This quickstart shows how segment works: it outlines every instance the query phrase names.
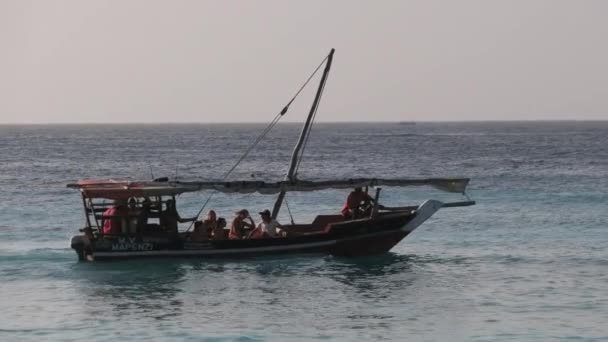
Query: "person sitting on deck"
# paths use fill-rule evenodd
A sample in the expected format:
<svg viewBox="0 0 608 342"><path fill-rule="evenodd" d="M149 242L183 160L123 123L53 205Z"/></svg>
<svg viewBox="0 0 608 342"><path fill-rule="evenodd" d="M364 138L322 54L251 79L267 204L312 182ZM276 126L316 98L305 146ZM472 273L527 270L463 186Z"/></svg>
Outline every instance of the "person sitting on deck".
<svg viewBox="0 0 608 342"><path fill-rule="evenodd" d="M217 223L211 234L211 238L214 240L222 240L226 239L225 229L224 229L227 225L227 223L225 219L221 217L217 219Z"/></svg>
<svg viewBox="0 0 608 342"><path fill-rule="evenodd" d="M196 221L193 232L191 236L192 241L204 241L208 240L212 232L218 223L215 211L211 210L208 213L207 218L203 221Z"/></svg>
<svg viewBox="0 0 608 342"><path fill-rule="evenodd" d="M201 221L196 221L194 224L194 228L192 232L192 233L186 235L186 236L190 241L199 242L207 241L208 239L207 233L206 235L203 228L203 222Z"/></svg>
<svg viewBox="0 0 608 342"><path fill-rule="evenodd" d="M160 225L168 232L172 234L177 235L178 231L178 222L181 223L195 221L198 217L186 218L181 218L177 211L175 206L175 202L172 198L166 201L166 210L160 213Z"/></svg>
<svg viewBox="0 0 608 342"><path fill-rule="evenodd" d="M258 226L253 230L249 236L250 239L265 238L269 237L270 238L275 238L279 236L276 229L282 229L283 227L276 219L272 219L270 211L267 209L259 213L261 216L262 222L258 224Z"/></svg>
<svg viewBox="0 0 608 342"><path fill-rule="evenodd" d="M102 214L103 226L103 234L118 234L122 233L122 225L124 217L125 212L124 201L120 200L115 200L113 206L108 209Z"/></svg>
<svg viewBox="0 0 608 342"><path fill-rule="evenodd" d="M371 204L373 204L373 199L365 192L363 192L361 187L356 187L348 196L342 210L341 209L342 216L346 219L355 219L360 218L366 216L370 214L372 209Z"/></svg>
<svg viewBox="0 0 608 342"><path fill-rule="evenodd" d="M229 239L233 240L234 239L243 239L246 235L246 229L255 229L255 224L253 220L250 216L248 211L245 209L241 209L235 213L236 215L232 222L229 233ZM249 219L250 223L243 220Z"/></svg>
<svg viewBox="0 0 608 342"><path fill-rule="evenodd" d="M216 226L217 226L218 222L216 212L213 210L209 210L207 217L203 222L203 226L205 234L209 237Z"/></svg>

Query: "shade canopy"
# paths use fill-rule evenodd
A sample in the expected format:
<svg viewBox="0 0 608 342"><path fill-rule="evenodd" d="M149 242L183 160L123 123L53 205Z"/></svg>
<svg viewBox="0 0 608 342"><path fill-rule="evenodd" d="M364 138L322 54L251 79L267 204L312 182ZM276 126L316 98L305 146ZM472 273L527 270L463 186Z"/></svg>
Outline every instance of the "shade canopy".
<svg viewBox="0 0 608 342"><path fill-rule="evenodd" d="M181 193L207 190L213 190L225 193L245 193L276 194L282 191L315 191L327 189L346 189L358 187L393 186L399 187L412 186L430 186L443 191L463 194L469 181L469 178L439 178L417 179L390 179L368 178L355 178L357 179L337 180L309 181L302 180L275 182L251 181L232 181L228 182L210 181L177 182L165 181L136 181L124 179L92 180L83 180L66 186L78 189L88 198L125 199L132 197L173 196Z"/></svg>
<svg viewBox="0 0 608 342"><path fill-rule="evenodd" d="M137 181L125 179L107 179L105 180L82 180L77 183L68 184L67 187L72 188L79 189L84 196L88 198L101 198L117 200L127 199L131 197L174 196L183 193L201 190L199 186L190 184L184 184L176 182Z"/></svg>
<svg viewBox="0 0 608 342"><path fill-rule="evenodd" d="M225 193L250 193L257 192L263 194L275 194L281 191L314 191L328 189L345 189L358 187L393 186L399 187L410 186L430 186L443 191L449 192L460 193L464 192L469 181L469 178L440 178L418 179L391 179L369 178L354 178L356 179L336 180L308 181L304 180L274 182L252 181L212 182L184 182L179 184L186 184L200 187L201 190L214 190Z"/></svg>

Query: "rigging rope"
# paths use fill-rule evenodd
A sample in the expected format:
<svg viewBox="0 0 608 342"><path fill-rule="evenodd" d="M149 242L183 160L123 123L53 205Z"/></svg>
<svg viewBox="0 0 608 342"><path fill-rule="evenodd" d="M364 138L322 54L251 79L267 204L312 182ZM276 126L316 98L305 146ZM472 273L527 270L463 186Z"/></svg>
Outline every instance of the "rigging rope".
<svg viewBox="0 0 608 342"><path fill-rule="evenodd" d="M279 113L274 118L271 122L260 134L231 168L226 172L221 181L225 181L230 175L247 156L253 149L270 131L287 112L290 106L318 71L324 64L330 56L328 54L322 61L313 72L301 86L295 94ZM217 192L217 190L213 190L195 217L198 218L211 199ZM190 230L194 224L193 220L186 231L187 232Z"/></svg>
<svg viewBox="0 0 608 342"><path fill-rule="evenodd" d="M226 180L227 178L236 168L248 155L253 149L270 131L278 122L282 116L279 112L271 122L262 132L237 161L232 168L228 170L224 176L223 175L222 181Z"/></svg>
<svg viewBox="0 0 608 342"><path fill-rule="evenodd" d="M287 109L295 99L301 92L306 86L318 71L325 63L329 57L329 55L327 55L308 78L299 89L293 97L288 103L283 110L281 115L283 115L287 110Z"/></svg>
<svg viewBox="0 0 608 342"><path fill-rule="evenodd" d="M293 225L295 224L294 219L289 206L287 200L286 195L284 198L284 201L288 211L290 218L292 226Z"/></svg>

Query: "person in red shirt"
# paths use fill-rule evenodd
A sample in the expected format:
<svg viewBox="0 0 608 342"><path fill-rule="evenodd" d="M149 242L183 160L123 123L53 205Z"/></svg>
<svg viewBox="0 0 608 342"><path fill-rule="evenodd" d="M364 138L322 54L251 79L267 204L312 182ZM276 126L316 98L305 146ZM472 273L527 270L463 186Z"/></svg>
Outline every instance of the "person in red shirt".
<svg viewBox="0 0 608 342"><path fill-rule="evenodd" d="M123 220L125 219L124 215L126 214L125 209L124 201L118 201L118 200L114 202L114 205L105 211L102 216L103 222L103 234L121 234L122 232Z"/></svg>
<svg viewBox="0 0 608 342"><path fill-rule="evenodd" d="M373 199L365 192L363 192L361 187L356 187L348 196L341 212L343 217L346 219L356 219L370 214L371 206Z"/></svg>

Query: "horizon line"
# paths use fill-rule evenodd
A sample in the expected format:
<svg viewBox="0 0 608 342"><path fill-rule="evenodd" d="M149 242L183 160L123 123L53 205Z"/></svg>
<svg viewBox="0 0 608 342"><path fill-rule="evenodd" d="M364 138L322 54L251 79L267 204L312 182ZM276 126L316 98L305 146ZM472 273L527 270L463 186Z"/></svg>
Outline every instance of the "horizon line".
<svg viewBox="0 0 608 342"><path fill-rule="evenodd" d="M486 120L401 120L369 121L360 120L352 121L319 121L318 124L392 124L415 124L419 123L423 124L434 123L513 123L558 122L608 122L608 119L516 119L512 120L498 119L488 119ZM113 122L0 122L0 126L23 125L187 125L191 124L204 125L229 125L252 124L265 124L268 122L262 121L249 121L237 122L233 121L219 122L188 121L166 122L161 121L153 122L119 122L115 121ZM305 121L284 121L277 124L300 124Z"/></svg>

